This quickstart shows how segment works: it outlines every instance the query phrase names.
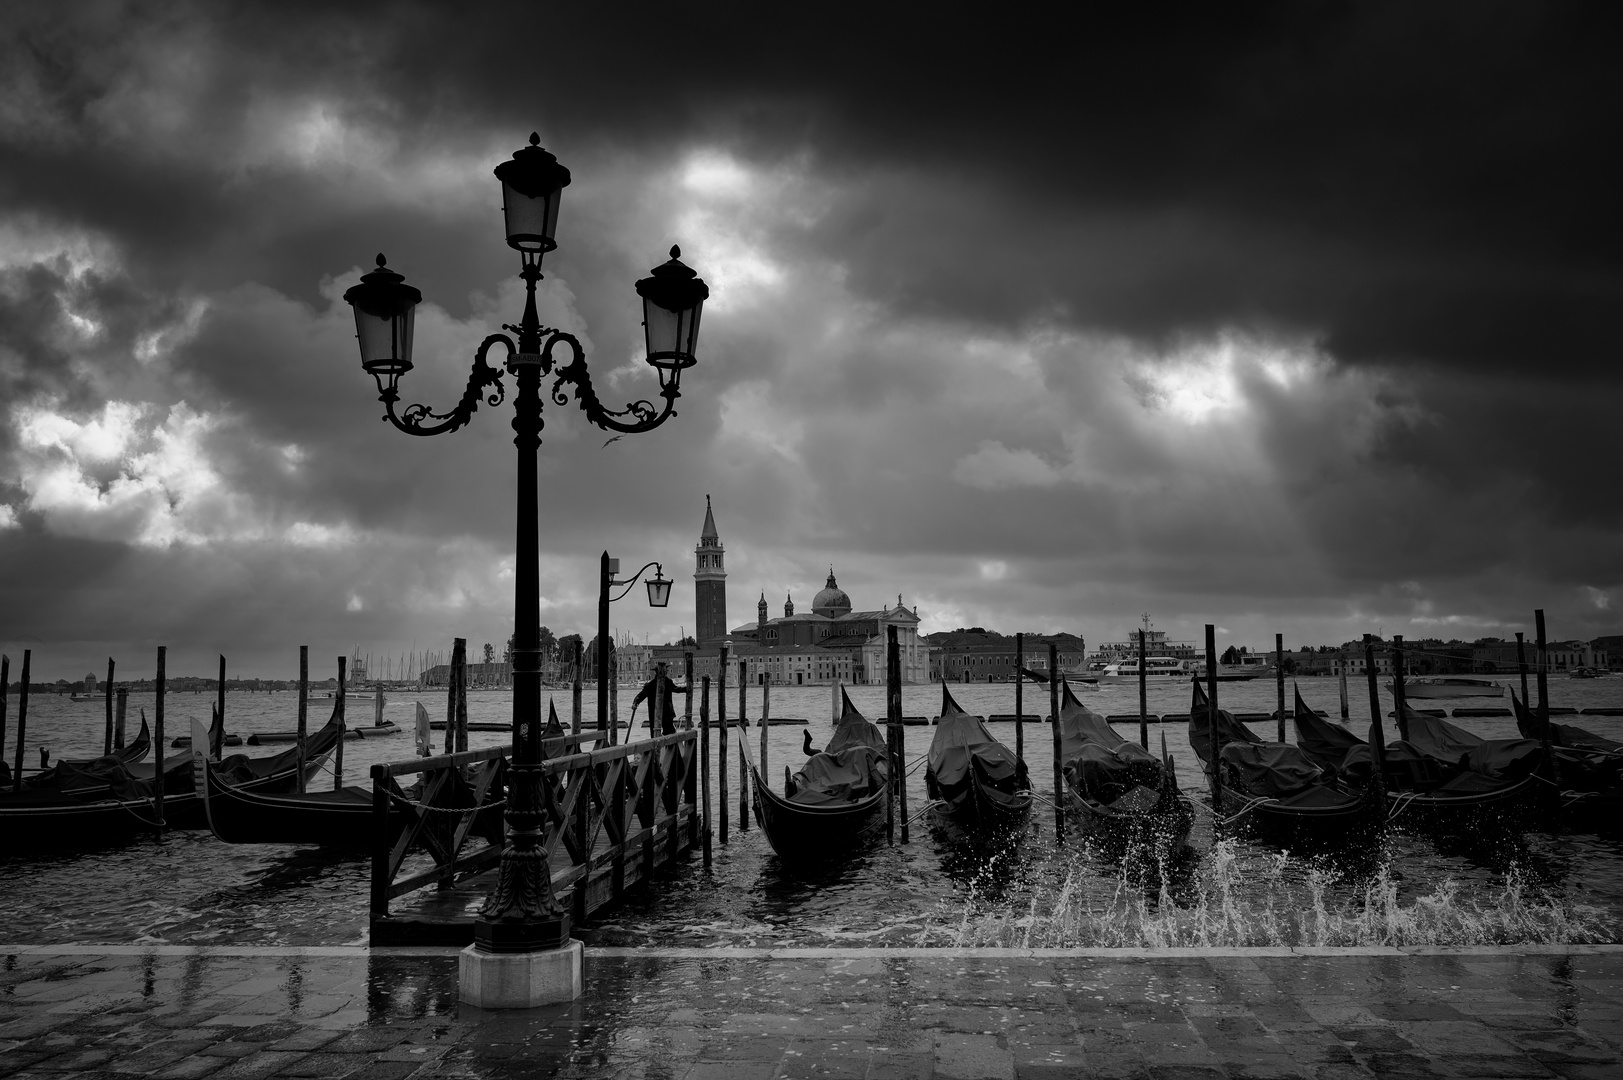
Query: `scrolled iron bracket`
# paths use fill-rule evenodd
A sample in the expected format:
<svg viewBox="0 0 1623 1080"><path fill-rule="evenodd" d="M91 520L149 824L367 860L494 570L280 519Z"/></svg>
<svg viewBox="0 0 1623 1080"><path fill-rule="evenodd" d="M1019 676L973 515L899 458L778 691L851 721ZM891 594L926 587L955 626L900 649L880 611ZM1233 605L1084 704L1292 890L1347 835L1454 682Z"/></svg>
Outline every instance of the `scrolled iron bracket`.
<svg viewBox="0 0 1623 1080"><path fill-rule="evenodd" d="M464 394L456 406L447 413L438 413L421 404L413 404L398 412L395 407L399 399L398 389L392 385L384 389L379 400L386 404L386 419L402 432L417 436L431 436L456 430L469 423L482 398L489 407L496 407L505 400L505 387L501 381L504 370L489 366L485 357L492 346L499 343L505 346L510 358L518 352L513 341L504 334L493 334L486 338L477 350ZM486 395L486 386L495 387Z"/></svg>
<svg viewBox="0 0 1623 1080"><path fill-rule="evenodd" d="M556 405L565 406L570 402L563 389L565 383L573 384L576 401L591 422L602 429L632 434L646 432L657 427L674 414L674 404L679 392L674 385L663 388L659 394L666 400L662 410L645 399L631 402L621 411L610 411L604 407L595 393L580 344L574 336L562 331L554 331L545 344L542 355L542 370L551 371L553 350L559 342L566 343L573 356L567 365L558 367L551 397Z"/></svg>

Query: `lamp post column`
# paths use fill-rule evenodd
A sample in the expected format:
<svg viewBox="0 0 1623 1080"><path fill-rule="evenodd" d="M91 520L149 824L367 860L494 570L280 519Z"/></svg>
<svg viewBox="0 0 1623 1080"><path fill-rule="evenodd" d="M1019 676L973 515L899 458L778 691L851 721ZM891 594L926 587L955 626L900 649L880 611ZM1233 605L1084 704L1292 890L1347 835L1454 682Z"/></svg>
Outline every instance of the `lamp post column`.
<svg viewBox="0 0 1623 1080"><path fill-rule="evenodd" d="M540 712L538 478L538 453L542 426L539 366L521 361L516 365L518 388L513 425L518 453L512 755L506 813L507 843L502 852L497 886L475 923L475 949L486 954L521 953L560 948L569 940L570 918L553 893L543 840L546 818L541 785L542 750Z"/></svg>

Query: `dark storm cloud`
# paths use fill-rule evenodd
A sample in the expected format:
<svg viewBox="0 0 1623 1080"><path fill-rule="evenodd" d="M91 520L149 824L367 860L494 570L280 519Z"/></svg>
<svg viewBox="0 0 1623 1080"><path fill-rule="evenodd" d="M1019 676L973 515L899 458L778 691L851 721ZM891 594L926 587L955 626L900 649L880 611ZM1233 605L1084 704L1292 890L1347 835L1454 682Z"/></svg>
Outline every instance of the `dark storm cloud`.
<svg viewBox="0 0 1623 1080"><path fill-rule="evenodd" d="M874 186L845 205L807 241L850 264L853 287L899 308L1016 325L1037 313L1149 339L1243 323L1317 334L1341 360L1508 367L1559 354L1570 376L1610 377L1618 349L1619 151L1615 16L1601 6L1552 4L1148 6L1100 18L1027 13L967 23L893 10L830 13L805 25L741 8L707 8L647 21L588 6L164 5L108 5L67 23L40 7L22 22L11 55L48 125L12 163L9 197L109 228L171 274L208 272L274 281L292 254L331 262L384 230L356 206L328 215L329 196L250 175L222 187L207 163L241 141L240 118L268 93L331 94L356 117L390 125L406 153L464 128L514 132L541 123L561 145L635 145L643 155L698 139L719 140L762 160L815 147L817 168ZM163 99L112 109L106 103L141 68L169 58L188 65L189 106L175 118L192 158L72 136L122 130L128 108L170 108ZM430 238L438 263L467 261L449 232Z"/></svg>

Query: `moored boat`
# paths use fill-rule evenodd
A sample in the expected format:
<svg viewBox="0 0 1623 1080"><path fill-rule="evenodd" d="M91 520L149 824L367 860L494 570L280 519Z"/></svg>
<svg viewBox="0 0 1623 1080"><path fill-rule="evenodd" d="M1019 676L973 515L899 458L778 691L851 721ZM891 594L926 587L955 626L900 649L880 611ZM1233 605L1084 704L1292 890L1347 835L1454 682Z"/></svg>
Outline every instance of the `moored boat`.
<svg viewBox="0 0 1623 1080"><path fill-rule="evenodd" d="M60 770L58 786L0 795L0 851L76 849L158 828L155 783L158 763L133 762L94 770ZM173 829L207 828L207 821L193 755L189 752L163 759L164 796L162 826ZM293 791L298 785L298 752L296 748L258 759L234 754L210 765L229 784L251 791L272 792ZM318 771L338 740L336 717L306 739L306 778Z"/></svg>
<svg viewBox="0 0 1623 1080"><path fill-rule="evenodd" d="M1479 697L1503 697L1506 687L1492 679L1457 676L1434 676L1428 677L1405 678L1403 686L1403 694L1406 699L1437 699ZM1394 690L1393 682L1388 682L1386 686L1389 693Z"/></svg>
<svg viewBox="0 0 1623 1080"><path fill-rule="evenodd" d="M755 818L773 849L786 862L824 862L852 854L876 834L885 819L885 802L889 792L890 766L884 734L852 705L842 688L842 718L823 751L810 753L800 770L787 778L783 795L774 792L750 760L749 767L754 778L753 801ZM741 739L744 754L748 760L748 747Z"/></svg>
<svg viewBox="0 0 1623 1080"><path fill-rule="evenodd" d="M1109 856L1120 858L1135 850L1147 853L1152 861L1161 861L1185 848L1194 817L1192 806L1179 790L1170 760L1153 754L1118 734L1104 717L1086 708L1072 693L1068 684L1062 682L1061 724L1061 762L1070 808L1077 813L1084 829L1100 842Z"/></svg>
<svg viewBox="0 0 1623 1080"><path fill-rule="evenodd" d="M982 832L997 830L1021 823L1028 814L1033 798L1024 763L989 733L981 717L965 713L952 698L945 683L941 711L927 755L926 789L943 817L959 826Z"/></svg>
<svg viewBox="0 0 1623 1080"><path fill-rule="evenodd" d="M1335 846L1370 836L1376 825L1376 804L1368 791L1352 789L1312 761L1297 745L1264 741L1225 710L1214 709L1200 682L1193 682L1188 738L1209 779L1214 768L1211 752L1214 730L1221 740L1217 811L1223 819L1280 845Z"/></svg>

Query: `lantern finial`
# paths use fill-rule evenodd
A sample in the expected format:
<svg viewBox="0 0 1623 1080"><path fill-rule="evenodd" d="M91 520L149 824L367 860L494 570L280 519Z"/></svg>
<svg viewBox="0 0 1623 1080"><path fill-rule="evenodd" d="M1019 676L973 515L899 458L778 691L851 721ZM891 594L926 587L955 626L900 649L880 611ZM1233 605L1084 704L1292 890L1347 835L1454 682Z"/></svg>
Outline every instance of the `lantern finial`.
<svg viewBox="0 0 1623 1080"><path fill-rule="evenodd" d="M670 254L671 258L676 259L680 258L680 254L681 254L679 245L673 244L670 250Z"/></svg>
<svg viewBox="0 0 1623 1080"><path fill-rule="evenodd" d="M380 252L376 257L376 265L381 268L386 266L386 259L384 254Z"/></svg>
<svg viewBox="0 0 1623 1080"><path fill-rule="evenodd" d="M531 135L529 137L529 144L536 147L539 143L539 136L537 132L532 131Z"/></svg>

